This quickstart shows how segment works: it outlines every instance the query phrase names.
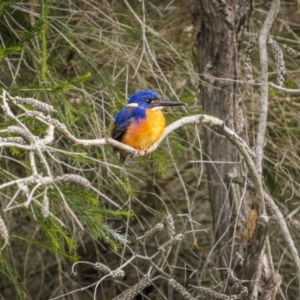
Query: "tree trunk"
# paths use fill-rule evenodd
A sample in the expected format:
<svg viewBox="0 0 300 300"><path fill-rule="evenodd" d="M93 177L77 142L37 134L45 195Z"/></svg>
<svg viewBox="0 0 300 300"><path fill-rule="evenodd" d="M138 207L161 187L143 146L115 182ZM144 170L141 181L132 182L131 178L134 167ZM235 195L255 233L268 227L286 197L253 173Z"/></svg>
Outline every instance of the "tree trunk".
<svg viewBox="0 0 300 300"><path fill-rule="evenodd" d="M190 10L194 27L194 35L196 46L196 65L198 69L200 80L199 88L204 113L212 115L224 120L228 127L241 134L244 126L242 111L240 107L240 95L238 83L238 35L242 24L246 19L246 10L247 0L224 1L210 0L190 0ZM225 268L232 268L233 263L232 256L232 241L236 247L245 243L246 218L248 201L244 199L239 212L237 225L235 220L241 201L241 189L237 186L233 189L228 179L237 176L243 176L245 172L242 168L240 155L227 139L217 135L210 130L205 130L205 146L204 157L212 162L206 165L209 187L211 208L213 216L215 235L215 242L219 251L220 267Z"/></svg>

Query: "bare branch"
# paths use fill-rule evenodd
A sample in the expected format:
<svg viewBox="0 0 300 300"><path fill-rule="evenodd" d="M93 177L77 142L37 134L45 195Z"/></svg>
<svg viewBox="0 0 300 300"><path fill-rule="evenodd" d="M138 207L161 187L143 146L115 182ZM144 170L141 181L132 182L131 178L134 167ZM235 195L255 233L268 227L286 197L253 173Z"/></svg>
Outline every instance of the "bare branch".
<svg viewBox="0 0 300 300"><path fill-rule="evenodd" d="M195 298L180 284L174 279L172 278L173 279L169 279L169 281L170 285L174 288L180 293L183 298L183 299L190 300L196 300L196 298Z"/></svg>
<svg viewBox="0 0 300 300"><path fill-rule="evenodd" d="M4 221L0 215L0 235L1 237L4 241L4 243L0 250L1 252L4 248L8 243L9 236L7 228L4 222Z"/></svg>
<svg viewBox="0 0 300 300"><path fill-rule="evenodd" d="M137 283L128 289L124 291L120 294L112 299L113 300L130 300L132 299L139 294L147 287L151 285L151 281L149 276L147 275L146 275Z"/></svg>
<svg viewBox="0 0 300 300"><path fill-rule="evenodd" d="M268 229L268 221L266 216L262 216L258 218L258 219L251 243L247 248L247 254L246 256L247 260L245 261L242 278L243 279L248 281L250 286L255 283L256 278L258 282L260 278L256 276L262 274L258 271L261 264L261 254L263 250ZM250 287L249 290L253 290Z"/></svg>
<svg viewBox="0 0 300 300"><path fill-rule="evenodd" d="M260 177L261 177L262 173L262 165L263 149L266 127L267 123L268 107L268 67L267 44L267 40L269 32L274 20L278 13L280 5L280 0L273 0L269 11L266 19L261 30L258 38L258 42L260 57L261 81L261 99L260 103L261 107L260 112L260 116L258 128L258 132L256 142L256 155L255 164Z"/></svg>
<svg viewBox="0 0 300 300"><path fill-rule="evenodd" d="M256 141L256 154L255 163L259 178L261 181L262 175L262 168L263 150L267 123L268 109L268 66L267 43L268 36L272 25L278 13L280 5L280 0L273 0L269 11L261 30L259 34L258 41L260 61L261 81L260 115L259 121L258 130ZM263 246L258 250L260 250L258 262L256 265L256 270L257 274L260 274L260 270L261 258L263 251ZM254 284L251 297L255 300L257 298L258 288L258 280ZM265 213L265 206L263 201L262 206L262 212ZM257 216L261 216L260 212ZM281 79L278 83L281 84Z"/></svg>
<svg viewBox="0 0 300 300"><path fill-rule="evenodd" d="M270 86L284 92L293 93L295 93L300 94L300 89L291 89L282 87L275 84L271 82L270 81L269 86Z"/></svg>
<svg viewBox="0 0 300 300"><path fill-rule="evenodd" d="M282 44L282 46L286 53L290 55L291 57L296 59L300 59L300 53L297 51L291 48L284 44L283 46Z"/></svg>
<svg viewBox="0 0 300 300"><path fill-rule="evenodd" d="M9 95L8 94L8 99L18 104L27 104L37 109L38 110L45 112L53 112L55 111L52 105L49 105L33 98L23 98L19 96L13 97Z"/></svg>
<svg viewBox="0 0 300 300"><path fill-rule="evenodd" d="M157 224L152 228L144 233L145 234L137 238L137 240L144 239L142 238L147 239L157 236L162 230L163 232L164 226L162 223L159 223Z"/></svg>

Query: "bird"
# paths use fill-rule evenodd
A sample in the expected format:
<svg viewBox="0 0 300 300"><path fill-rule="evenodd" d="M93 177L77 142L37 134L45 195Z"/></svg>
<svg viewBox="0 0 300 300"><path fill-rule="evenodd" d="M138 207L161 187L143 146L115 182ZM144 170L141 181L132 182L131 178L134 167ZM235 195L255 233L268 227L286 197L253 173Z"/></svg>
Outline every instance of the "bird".
<svg viewBox="0 0 300 300"><path fill-rule="evenodd" d="M164 107L179 106L185 105L185 103L162 100L160 95L156 92L152 90L144 89L137 92L130 96L127 103L116 115L114 121L114 125L111 134L112 138L120 142L135 148L141 156L142 150L146 156L148 149L162 136L166 122L162 110ZM126 159L127 155L126 151L115 148L113 150L119 152L120 162L124 163Z"/></svg>

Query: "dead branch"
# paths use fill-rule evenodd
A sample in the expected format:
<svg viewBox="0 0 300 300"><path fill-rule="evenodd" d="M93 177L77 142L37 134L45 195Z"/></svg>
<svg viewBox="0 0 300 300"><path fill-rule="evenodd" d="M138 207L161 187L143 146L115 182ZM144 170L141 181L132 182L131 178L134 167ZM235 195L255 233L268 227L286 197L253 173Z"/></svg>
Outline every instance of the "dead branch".
<svg viewBox="0 0 300 300"><path fill-rule="evenodd" d="M264 143L267 122L268 108L268 67L267 44L267 40L269 32L274 20L278 13L280 5L280 0L273 0L269 11L267 17L259 34L258 41L259 50L260 58L261 80L261 98L260 103L261 107L260 110L260 117L259 121L257 137L256 142L256 157L255 162L258 174L261 178L262 170L263 147Z"/></svg>
<svg viewBox="0 0 300 300"><path fill-rule="evenodd" d="M266 128L267 124L268 106L268 64L267 45L267 41L270 29L278 13L280 5L280 0L273 0L269 11L261 30L259 34L258 41L260 61L261 81L260 113L258 129L256 141L256 154L255 163L257 172L260 180L262 179L262 171L263 149L264 145ZM254 299L256 299L258 294L258 280L260 279L261 269L261 258L263 251L263 247L261 247L257 249L258 251L256 257L257 259L255 264L256 270L256 277L257 281L254 283L251 296ZM265 212L264 198L262 196L262 212ZM264 244L265 238L260 241ZM283 80L280 80L280 84L282 84ZM261 214L258 214L260 219ZM267 233L265 231L265 236Z"/></svg>
<svg viewBox="0 0 300 300"><path fill-rule="evenodd" d="M143 291L143 289L151 285L151 281L149 276L147 275L145 275L141 280L131 287L112 299L113 300L130 300L132 299Z"/></svg>
<svg viewBox="0 0 300 300"><path fill-rule="evenodd" d="M243 270L242 279L248 281L250 285L254 285L255 280L260 278L256 278L258 271L259 267L261 264L261 254L263 250L268 230L268 221L266 216L262 216L258 218L258 219L251 243L248 245L247 250L246 259ZM251 291L253 287L249 286L249 290Z"/></svg>
<svg viewBox="0 0 300 300"><path fill-rule="evenodd" d="M279 86L271 82L270 81L269 86L270 86L281 91L291 93L295 93L300 94L300 89L291 89Z"/></svg>
<svg viewBox="0 0 300 300"><path fill-rule="evenodd" d="M300 260L297 248L287 226L288 221L290 225L290 221L291 222L288 218L287 222L272 197L266 193L264 193L264 197L266 201L266 206L268 206L271 211L275 216L278 224L288 247L290 251L291 256L296 267L297 277L300 278ZM244 181L245 179L240 178L236 178L232 180L232 181L239 184L244 186ZM252 183L248 181L247 184L247 188L254 191L254 187ZM272 221L272 217L271 216L270 221Z"/></svg>

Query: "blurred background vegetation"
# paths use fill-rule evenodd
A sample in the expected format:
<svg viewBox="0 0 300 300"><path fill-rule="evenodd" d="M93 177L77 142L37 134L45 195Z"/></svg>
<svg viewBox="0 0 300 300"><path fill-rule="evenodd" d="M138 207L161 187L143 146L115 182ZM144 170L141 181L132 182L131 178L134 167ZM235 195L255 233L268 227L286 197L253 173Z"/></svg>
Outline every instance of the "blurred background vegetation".
<svg viewBox="0 0 300 300"><path fill-rule="evenodd" d="M22 207L3 212L18 190L17 186L1 189L0 213L10 233L10 244L0 252L0 294L3 299L48 299L91 284L102 276L89 266L79 266L75 279L70 276L71 263L78 259L91 262L101 261L113 270L132 255L130 249L140 252L134 239L169 214L173 214L177 232L188 231L174 269L177 279L182 283L198 285L217 288L221 285L216 264L219 255L212 247L214 240L206 179L203 170L205 164L197 161L209 160L202 151L202 129L198 125L178 129L168 137L155 152L146 157L129 160L123 167L109 146L97 147L74 146L65 138L58 135L50 153L45 154L53 175L58 176L68 173L81 175L90 181L95 190L87 190L73 184L62 185L48 192L51 213L59 219L43 218L41 209L36 205L29 209ZM187 109L177 109L165 112L168 123L187 115L202 113L198 97L198 77L193 65L194 37L187 3L183 0L171 1L104 0L36 1L20 1L2 0L0 4L0 86L13 96L32 97L55 107L54 117L66 125L77 138L90 139L108 136L113 125L113 117L133 92L144 88L156 90L166 99L177 100L188 103ZM289 94L270 89L270 107L264 165L265 187L275 199L286 216L293 211L297 219L300 193L299 184L299 120L296 115L299 108L299 94ZM271 33L280 45L285 44L300 52L300 17L299 2L290 0L282 3L281 10ZM294 294L297 288L294 274L290 272L292 261L285 248L280 232L275 228L271 234L272 252L275 266L283 277L282 289L287 298ZM31 171L28 152L4 147L1 151L0 185L15 178L30 176ZM259 113L259 86L250 86L241 78L243 108L247 118L244 138L252 148L254 144ZM98 299L111 299L136 281L148 268L143 261L127 267L125 279L118 281L108 280L103 282L98 290ZM240 39L241 58L248 41L256 37L269 8L267 1L256 1L250 20ZM300 89L300 61L285 55L287 71L285 87ZM33 119L22 116L21 120L36 136L43 135L46 128ZM162 295L166 287L163 281L145 292L149 297L135 299L165 299ZM82 293L71 294L63 299L92 299L92 288ZM258 53L255 49L252 58L254 79L259 82ZM84 227L84 232L68 212L61 193ZM270 58L270 80L276 81L276 65ZM1 130L12 124L1 111ZM154 253L157 241L147 244L148 254ZM23 203L26 196L20 193L14 201L15 205ZM45 194L37 188L35 199L41 202ZM300 247L299 232L293 232L296 244ZM39 175L45 172L42 164L37 162ZM160 243L169 239L165 233L160 239ZM58 220L68 225L65 229ZM129 247L123 246L127 238ZM182 299L175 293L175 299Z"/></svg>

